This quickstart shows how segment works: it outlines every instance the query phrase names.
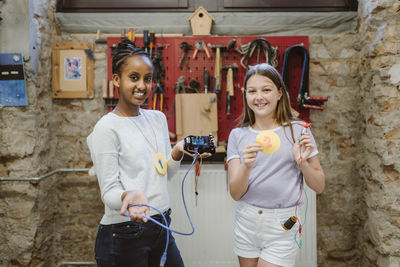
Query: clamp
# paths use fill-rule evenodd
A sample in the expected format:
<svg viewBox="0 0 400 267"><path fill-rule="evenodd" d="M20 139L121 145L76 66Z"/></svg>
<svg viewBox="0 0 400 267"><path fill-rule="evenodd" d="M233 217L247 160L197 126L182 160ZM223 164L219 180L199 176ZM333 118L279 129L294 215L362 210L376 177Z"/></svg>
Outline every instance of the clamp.
<svg viewBox="0 0 400 267"><path fill-rule="evenodd" d="M186 78L185 77L184 75L183 75L179 77L174 87L175 89L175 94L179 94L186 93L186 89L187 87L184 83Z"/></svg>
<svg viewBox="0 0 400 267"><path fill-rule="evenodd" d="M183 51L178 64L178 68L181 68L182 63L184 60L185 70L189 69L188 68L188 60L187 55L188 51L193 49L193 46L186 42L182 42L180 45L180 47Z"/></svg>
<svg viewBox="0 0 400 267"><path fill-rule="evenodd" d="M308 96L307 92L303 93L305 94L300 94L298 97L298 105L301 107L309 109L323 110L323 106L324 102L328 101L328 98L326 97L316 97Z"/></svg>

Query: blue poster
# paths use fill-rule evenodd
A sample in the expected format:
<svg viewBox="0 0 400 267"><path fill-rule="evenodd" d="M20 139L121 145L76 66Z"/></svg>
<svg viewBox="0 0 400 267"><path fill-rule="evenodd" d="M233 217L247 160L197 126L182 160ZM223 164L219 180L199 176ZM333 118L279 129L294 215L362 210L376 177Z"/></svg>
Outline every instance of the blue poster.
<svg viewBox="0 0 400 267"><path fill-rule="evenodd" d="M8 53L4 54L0 54L0 104L4 106L27 106L27 100L25 80L23 65L22 55L19 53Z"/></svg>

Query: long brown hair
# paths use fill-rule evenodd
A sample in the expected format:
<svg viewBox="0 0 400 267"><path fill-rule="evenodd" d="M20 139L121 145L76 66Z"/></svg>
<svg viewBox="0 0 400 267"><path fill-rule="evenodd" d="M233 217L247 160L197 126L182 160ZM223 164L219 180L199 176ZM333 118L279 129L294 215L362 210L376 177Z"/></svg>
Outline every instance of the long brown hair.
<svg viewBox="0 0 400 267"><path fill-rule="evenodd" d="M249 108L246 97L247 85L248 79L254 75L260 75L269 78L282 93L281 99L278 101L274 116L276 123L281 126L285 127L289 126L293 140L294 141L294 136L291 121L295 119L293 115L292 110L290 105L289 96L285 85L279 72L272 66L267 63L263 63L251 67L246 73L244 80L243 100L244 106L240 120L239 127L245 127L254 125L255 121L255 116L253 111Z"/></svg>

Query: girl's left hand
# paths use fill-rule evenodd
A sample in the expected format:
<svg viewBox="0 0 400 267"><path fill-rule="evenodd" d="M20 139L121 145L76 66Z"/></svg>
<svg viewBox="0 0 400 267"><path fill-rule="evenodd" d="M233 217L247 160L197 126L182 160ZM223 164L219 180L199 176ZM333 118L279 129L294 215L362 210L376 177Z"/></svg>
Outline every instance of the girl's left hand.
<svg viewBox="0 0 400 267"><path fill-rule="evenodd" d="M299 137L296 141L293 147L293 154L294 158L298 164L299 164L301 160L303 160L307 159L314 149L314 145L311 141L311 139L310 134L306 132L306 133L303 134L299 136ZM299 142L299 138L300 140L300 145Z"/></svg>

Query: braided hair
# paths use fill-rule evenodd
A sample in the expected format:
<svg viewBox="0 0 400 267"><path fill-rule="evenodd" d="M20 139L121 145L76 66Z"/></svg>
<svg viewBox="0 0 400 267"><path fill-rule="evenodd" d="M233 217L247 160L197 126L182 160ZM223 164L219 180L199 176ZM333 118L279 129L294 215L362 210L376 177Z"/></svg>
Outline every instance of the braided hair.
<svg viewBox="0 0 400 267"><path fill-rule="evenodd" d="M115 51L115 53L112 60L112 73L120 75L121 73L121 68L124 63L125 63L126 59L132 56L143 56L149 64L153 69L153 65L147 52L145 52L142 48L138 47L136 47L134 43L128 39L127 38L123 38L119 43Z"/></svg>

